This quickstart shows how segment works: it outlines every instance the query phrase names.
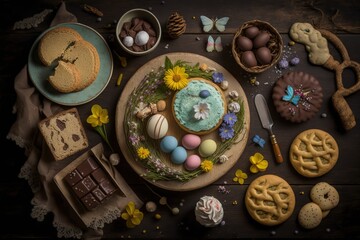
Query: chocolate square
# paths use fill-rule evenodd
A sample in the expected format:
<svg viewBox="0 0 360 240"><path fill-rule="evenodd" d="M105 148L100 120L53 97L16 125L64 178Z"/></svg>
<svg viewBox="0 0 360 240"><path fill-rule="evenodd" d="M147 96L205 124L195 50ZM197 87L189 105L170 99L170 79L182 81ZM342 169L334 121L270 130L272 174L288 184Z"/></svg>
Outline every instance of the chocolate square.
<svg viewBox="0 0 360 240"><path fill-rule="evenodd" d="M70 186L74 186L77 183L82 179L82 177L78 171L76 170L78 169L75 169L69 173L65 176L65 180Z"/></svg>
<svg viewBox="0 0 360 240"><path fill-rule="evenodd" d="M95 183L90 176L87 176L74 186L73 185L73 189L77 196L80 198L82 197L96 187L96 185Z"/></svg>
<svg viewBox="0 0 360 240"><path fill-rule="evenodd" d="M98 184L99 184L104 181L108 178L106 174L103 169L99 168L97 169L93 172L91 174L92 176Z"/></svg>
<svg viewBox="0 0 360 240"><path fill-rule="evenodd" d="M95 208L100 205L100 203L95 197L92 193L88 193L88 194L84 196L81 200L85 207L89 210L91 210Z"/></svg>
<svg viewBox="0 0 360 240"><path fill-rule="evenodd" d="M77 169L83 177L88 175L96 169L100 167L98 165L92 157L89 157L80 164L78 165Z"/></svg>
<svg viewBox="0 0 360 240"><path fill-rule="evenodd" d="M106 195L99 187L96 187L92 192L92 193L98 201L102 202L107 196Z"/></svg>
<svg viewBox="0 0 360 240"><path fill-rule="evenodd" d="M106 195L109 195L116 191L116 189L114 185L108 180L106 180L104 181L99 184L101 189L105 192Z"/></svg>

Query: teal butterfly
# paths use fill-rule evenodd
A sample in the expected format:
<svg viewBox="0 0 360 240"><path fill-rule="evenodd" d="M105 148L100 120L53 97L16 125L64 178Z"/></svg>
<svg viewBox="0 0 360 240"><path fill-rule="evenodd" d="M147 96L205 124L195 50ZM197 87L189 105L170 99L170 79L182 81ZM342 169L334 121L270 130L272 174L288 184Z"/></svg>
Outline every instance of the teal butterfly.
<svg viewBox="0 0 360 240"><path fill-rule="evenodd" d="M215 41L214 40L212 36L209 36L208 39L207 46L206 48L207 52L211 52L215 50L218 52L220 52L224 49L223 48L221 40L221 36L217 37Z"/></svg>
<svg viewBox="0 0 360 240"><path fill-rule="evenodd" d="M201 16L200 17L201 21L203 25L203 30L204 32L208 32L214 28L214 27L220 32L221 32L225 31L225 27L229 19L229 17L223 17L219 19L216 18L215 20L209 18L203 15Z"/></svg>
<svg viewBox="0 0 360 240"><path fill-rule="evenodd" d="M282 100L290 102L295 105L297 105L300 99L300 95L295 95L294 88L293 90L292 86L288 85L286 91L285 89L286 93L287 94L282 97Z"/></svg>

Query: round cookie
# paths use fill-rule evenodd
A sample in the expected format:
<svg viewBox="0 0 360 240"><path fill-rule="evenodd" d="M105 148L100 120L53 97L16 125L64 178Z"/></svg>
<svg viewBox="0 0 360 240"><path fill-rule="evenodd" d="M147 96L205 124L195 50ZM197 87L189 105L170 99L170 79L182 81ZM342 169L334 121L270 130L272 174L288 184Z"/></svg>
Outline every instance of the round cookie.
<svg viewBox="0 0 360 240"><path fill-rule="evenodd" d="M186 132L198 135L205 135L217 129L221 125L224 115L227 111L227 103L222 89L217 85L211 81L200 78L190 78L187 86L175 93L172 102L172 111L175 121ZM194 106L207 106L206 113L203 118L197 119Z"/></svg>
<svg viewBox="0 0 360 240"><path fill-rule="evenodd" d="M278 176L269 174L267 175L263 175L252 181L247 190L245 197L245 203L247 210L253 219L263 225L272 226L280 224L287 220L292 214L294 210L295 204L295 196L293 191L291 187L285 180Z"/></svg>
<svg viewBox="0 0 360 240"><path fill-rule="evenodd" d="M317 204L318 204L322 211L330 210L331 209L337 206L339 202L339 195L337 191L334 187L329 184L325 182L320 182L313 186L310 192L310 197L313 202Z"/></svg>
<svg viewBox="0 0 360 240"><path fill-rule="evenodd" d="M298 219L299 223L303 228L307 229L311 229L316 227L321 223L322 219L322 211L320 207L315 203L313 202L312 202L305 204L300 210L298 215Z"/></svg>
<svg viewBox="0 0 360 240"><path fill-rule="evenodd" d="M291 145L289 155L290 161L292 165L298 173L306 177L318 177L323 175L330 171L335 165L338 159L339 153L339 149L337 143L333 137L328 133L322 130L318 129L310 129L302 132L297 136L296 136Z"/></svg>
<svg viewBox="0 0 360 240"><path fill-rule="evenodd" d="M304 122L314 117L316 113L320 110L323 101L323 97L322 88L319 82L316 78L309 74L302 72L288 72L277 80L273 88L272 96L273 102L275 106L276 111L284 118L292 122L297 123Z"/></svg>

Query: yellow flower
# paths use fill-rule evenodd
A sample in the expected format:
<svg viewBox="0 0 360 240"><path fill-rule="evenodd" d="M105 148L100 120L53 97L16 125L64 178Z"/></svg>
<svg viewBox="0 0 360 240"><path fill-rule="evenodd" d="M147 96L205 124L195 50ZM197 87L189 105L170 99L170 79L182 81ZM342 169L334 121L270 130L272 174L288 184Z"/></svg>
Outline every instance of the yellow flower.
<svg viewBox="0 0 360 240"><path fill-rule="evenodd" d="M201 168L204 172L208 172L212 170L213 166L213 162L209 160L204 160L201 164Z"/></svg>
<svg viewBox="0 0 360 240"><path fill-rule="evenodd" d="M248 178L247 174L245 172L241 172L243 171L239 169L237 171L236 169L235 176L233 179L234 182L238 182L240 184L244 184L244 180Z"/></svg>
<svg viewBox="0 0 360 240"><path fill-rule="evenodd" d="M250 168L250 172L255 173L259 172L260 171L265 171L267 169L268 165L268 161L264 159L264 157L263 155L259 153L256 153L252 156L250 156L250 160L251 164L252 164Z"/></svg>
<svg viewBox="0 0 360 240"><path fill-rule="evenodd" d="M150 153L149 149L142 147L141 147L137 149L137 154L140 159L146 159L150 154Z"/></svg>
<svg viewBox="0 0 360 240"><path fill-rule="evenodd" d="M135 204L134 202L130 201L127 205L125 209L126 211L121 214L122 219L126 220L126 226L129 228L133 228L138 225L140 224L143 219L143 213L138 209L136 209Z"/></svg>
<svg viewBox="0 0 360 240"><path fill-rule="evenodd" d="M184 88L188 83L188 75L185 71L185 68L183 67L176 66L172 69L170 69L166 70L164 80L166 86L170 89L175 91Z"/></svg>
<svg viewBox="0 0 360 240"><path fill-rule="evenodd" d="M87 119L87 123L91 124L92 127L103 126L101 125L106 124L109 122L109 118L107 109L103 109L100 105L96 104L91 107L92 116L91 114Z"/></svg>
<svg viewBox="0 0 360 240"><path fill-rule="evenodd" d="M98 132L108 145L110 148L112 152L114 152L112 147L108 139L105 126L109 121L109 118L107 109L104 108L104 109L99 105L98 104L94 104L91 108L92 115L90 115L87 119L87 123L91 124L92 127Z"/></svg>

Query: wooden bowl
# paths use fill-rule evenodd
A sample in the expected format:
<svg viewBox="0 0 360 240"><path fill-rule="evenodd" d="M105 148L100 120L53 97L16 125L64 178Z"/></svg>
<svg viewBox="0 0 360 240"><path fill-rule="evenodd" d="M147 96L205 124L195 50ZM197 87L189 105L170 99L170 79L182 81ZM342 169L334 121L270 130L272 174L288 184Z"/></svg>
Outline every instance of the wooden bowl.
<svg viewBox="0 0 360 240"><path fill-rule="evenodd" d="M240 25L239 29L235 32L232 43L232 53L235 60L240 67L247 72L252 73L259 73L263 72L271 67L276 64L279 60L282 54L283 45L283 41L278 31L269 23L264 21L256 20L246 21L241 27ZM270 38L266 45L267 48L269 48L272 58L271 62L268 64L260 65L259 62L257 66L249 67L245 66L243 62L241 61L241 57L244 51L240 50L237 43L238 36L244 36L246 29L255 25L260 31L265 31L270 34Z"/></svg>

